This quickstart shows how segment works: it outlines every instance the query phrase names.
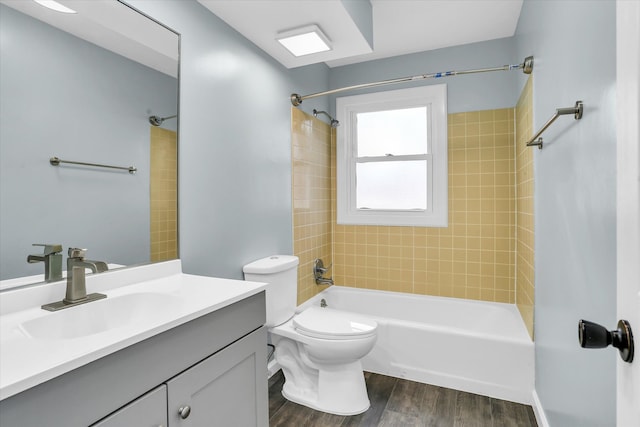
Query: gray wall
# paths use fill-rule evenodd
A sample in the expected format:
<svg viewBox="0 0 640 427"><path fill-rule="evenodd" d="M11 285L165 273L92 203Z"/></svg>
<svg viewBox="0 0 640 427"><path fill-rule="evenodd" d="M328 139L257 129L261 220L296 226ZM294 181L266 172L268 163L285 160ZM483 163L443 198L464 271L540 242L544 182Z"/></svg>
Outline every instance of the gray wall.
<svg viewBox="0 0 640 427"><path fill-rule="evenodd" d="M242 279L242 266L247 262L276 253L292 254L290 94L294 92L305 94L325 90L328 85L328 68L323 65L311 66L296 70L287 70L195 1L174 0L154 2L132 0L128 3L170 27L181 34L179 161L179 218L180 254L185 272L198 274ZM303 105L307 109L327 109L327 101L323 99Z"/></svg>
<svg viewBox="0 0 640 427"><path fill-rule="evenodd" d="M616 218L615 49L615 1L528 1L524 3L516 36L519 56L535 54L534 82L534 127L536 131L553 114L556 108L573 106L576 100L583 100L585 105L584 117L577 122L571 117L560 117L544 134L545 145L542 151L535 149L535 278L536 389L551 426L615 426L615 362L617 355L613 350L582 350L577 343L577 321L586 318L612 328L615 324L616 278Z"/></svg>
<svg viewBox="0 0 640 427"><path fill-rule="evenodd" d="M462 70L495 67L510 64L520 64L524 58L516 55L513 37L400 56L334 68L330 69L330 88L336 88L377 81L451 70ZM516 88L517 76L521 71L500 71L500 72L465 75L447 78L421 80L416 82L403 83L370 89L345 92L331 96L331 108L335 113L335 97L434 84L446 83L448 90L448 112L452 113L514 107L517 101L519 93Z"/></svg>
<svg viewBox="0 0 640 427"><path fill-rule="evenodd" d="M31 243L60 243L65 247L76 246L89 248L88 257L117 263L132 264L149 261L149 125L147 118L150 112L176 112L177 84L175 79L93 45L0 4L0 36L2 40L0 68L0 109L2 117L0 132L0 274L2 279L43 273L43 264L26 264L27 254L42 252L42 248L32 248ZM140 170L137 174L73 167L52 167L48 161L52 155L65 159L127 166L134 165Z"/></svg>

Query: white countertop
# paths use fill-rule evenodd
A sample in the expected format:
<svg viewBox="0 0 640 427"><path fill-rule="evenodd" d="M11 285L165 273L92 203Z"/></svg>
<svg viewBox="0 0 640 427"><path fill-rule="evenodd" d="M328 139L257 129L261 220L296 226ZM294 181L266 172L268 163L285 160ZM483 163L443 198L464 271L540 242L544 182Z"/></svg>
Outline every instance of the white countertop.
<svg viewBox="0 0 640 427"><path fill-rule="evenodd" d="M60 300L64 297L66 282L58 282L30 288L10 290L0 293L0 400L4 399L119 350L258 293L266 287L261 283L196 276L182 273L180 260L175 260L87 276L87 293L99 292L107 295L107 299L96 301L55 312L45 311L39 307L43 304ZM134 320L101 332L75 338L52 338L32 337L23 327L24 322L49 316L63 315L65 311L73 310L131 294L143 298L149 294L160 295L172 304L145 316L139 316ZM105 311L96 310L99 314Z"/></svg>

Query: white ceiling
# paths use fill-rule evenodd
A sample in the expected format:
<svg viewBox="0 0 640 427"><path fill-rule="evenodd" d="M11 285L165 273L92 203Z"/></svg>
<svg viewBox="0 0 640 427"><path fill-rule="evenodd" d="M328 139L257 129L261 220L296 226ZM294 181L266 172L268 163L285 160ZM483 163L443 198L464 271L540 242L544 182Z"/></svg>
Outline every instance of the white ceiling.
<svg viewBox="0 0 640 427"><path fill-rule="evenodd" d="M43 7L32 1L18 0L0 0L1 3L106 49L174 77L178 74L179 39L176 34L119 2L114 0L56 0L60 3L78 12L74 14L59 13Z"/></svg>
<svg viewBox="0 0 640 427"><path fill-rule="evenodd" d="M515 31L522 6L523 0L197 0L203 5L271 56L288 68L324 62L329 68L377 59L512 36ZM69 15L51 11L31 1L19 0L0 0L2 3L105 48L173 76L177 76L178 50L178 38L175 34L114 0L57 0L80 13ZM318 25L331 41L333 50L296 58L275 40L278 33L312 24ZM344 5L348 2L366 2L371 5L371 23L373 30L373 49Z"/></svg>
<svg viewBox="0 0 640 427"><path fill-rule="evenodd" d="M322 62L334 67L405 54L513 36L524 0L371 0L374 46L370 47L340 0L197 0L202 4L251 41L285 66L291 68ZM310 24L317 24L332 42L332 51L295 58L276 41L276 34Z"/></svg>

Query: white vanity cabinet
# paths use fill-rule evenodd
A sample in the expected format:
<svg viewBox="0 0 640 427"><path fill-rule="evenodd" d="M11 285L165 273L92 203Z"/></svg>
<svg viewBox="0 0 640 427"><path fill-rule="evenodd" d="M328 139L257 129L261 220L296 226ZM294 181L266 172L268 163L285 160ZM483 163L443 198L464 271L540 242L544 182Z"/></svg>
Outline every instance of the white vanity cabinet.
<svg viewBox="0 0 640 427"><path fill-rule="evenodd" d="M187 426L197 427L218 425L225 426L268 427L267 356L264 291L246 298L130 346L8 398L0 401L0 425L10 427L33 426L62 427L166 426L170 427ZM182 416L177 412L182 408Z"/></svg>

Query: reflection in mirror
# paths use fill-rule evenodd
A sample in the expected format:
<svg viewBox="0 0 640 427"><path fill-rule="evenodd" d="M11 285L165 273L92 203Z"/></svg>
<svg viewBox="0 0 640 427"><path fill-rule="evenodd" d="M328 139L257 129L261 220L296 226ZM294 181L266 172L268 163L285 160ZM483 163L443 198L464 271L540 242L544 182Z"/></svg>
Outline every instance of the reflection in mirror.
<svg viewBox="0 0 640 427"><path fill-rule="evenodd" d="M59 0L62 4L75 10L76 14L61 14L26 0L0 0L0 112L0 279L4 280L27 277L20 282L38 282L44 280L45 264L34 257L27 263L28 255L43 257L43 248L31 244L60 244L64 258L69 247L87 248L87 258L120 266L177 258L177 191L178 35L120 2ZM54 156L64 160L137 168L135 175L122 170L61 163L58 167L48 162ZM164 120L149 120L153 116Z"/></svg>

